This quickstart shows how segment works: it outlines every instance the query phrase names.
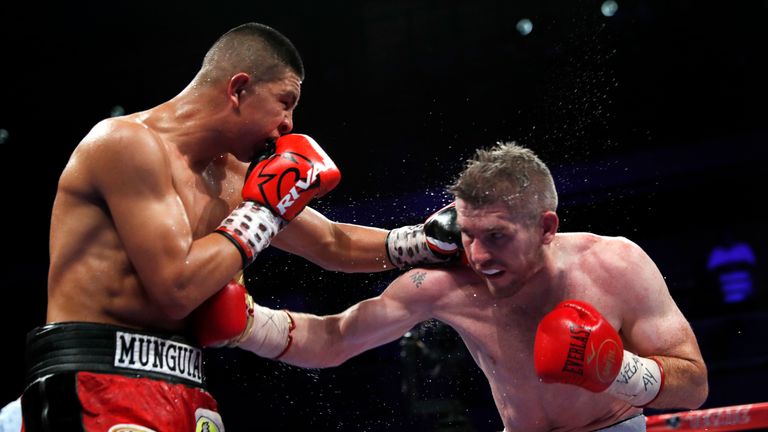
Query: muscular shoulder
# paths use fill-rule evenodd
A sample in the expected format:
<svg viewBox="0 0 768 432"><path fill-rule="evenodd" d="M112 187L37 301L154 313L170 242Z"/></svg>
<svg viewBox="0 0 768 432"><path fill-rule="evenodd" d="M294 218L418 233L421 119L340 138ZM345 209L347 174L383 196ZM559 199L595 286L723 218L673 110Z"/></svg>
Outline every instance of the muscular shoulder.
<svg viewBox="0 0 768 432"><path fill-rule="evenodd" d="M140 167L145 166L149 167L167 159L167 151L157 134L141 123L125 118L118 119L108 119L101 122L94 127L78 147L86 151L92 152L94 156L105 162L110 160L118 162L124 166Z"/></svg>
<svg viewBox="0 0 768 432"><path fill-rule="evenodd" d="M117 183L121 184L129 184L138 179L148 187L157 186L156 181L170 180L168 156L166 148L156 134L141 123L125 118L106 119L96 125L80 143L74 152L65 171L72 169L89 177L97 189L109 188Z"/></svg>
<svg viewBox="0 0 768 432"><path fill-rule="evenodd" d="M569 247L579 264L585 266L594 271L603 271L608 273L625 272L635 266L643 264L648 258L644 251L635 243L624 237L615 237L603 236L587 233L572 234L574 240Z"/></svg>
<svg viewBox="0 0 768 432"><path fill-rule="evenodd" d="M575 240L571 246L572 249L566 270L570 293L595 305L612 323L618 329L628 322L632 322L639 312L647 314L657 308L659 304L669 297L665 283L657 267L639 245L624 237L611 237L588 234L573 234Z"/></svg>

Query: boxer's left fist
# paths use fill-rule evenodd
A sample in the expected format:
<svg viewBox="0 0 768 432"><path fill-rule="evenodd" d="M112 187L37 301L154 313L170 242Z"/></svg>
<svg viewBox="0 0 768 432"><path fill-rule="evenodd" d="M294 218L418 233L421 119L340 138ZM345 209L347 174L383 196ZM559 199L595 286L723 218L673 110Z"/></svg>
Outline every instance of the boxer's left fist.
<svg viewBox="0 0 768 432"><path fill-rule="evenodd" d="M643 406L651 402L657 396L663 383L663 371L660 364L654 359L641 357L624 350L622 341L618 333L593 306L585 302L576 300L568 300L559 304L540 321L537 330L534 345L534 364L537 375L546 383L560 383L576 385L593 392L606 392L623 399L636 406Z"/></svg>
<svg viewBox="0 0 768 432"><path fill-rule="evenodd" d="M331 190L339 183L341 176L339 169L321 147L310 136L298 134L289 134L281 137L275 142L274 153L265 155L253 162L249 168L242 191L243 200L256 202L267 207L278 216L287 221L293 220L313 198L321 197Z"/></svg>
<svg viewBox="0 0 768 432"><path fill-rule="evenodd" d="M287 223L298 215L312 199L323 195L335 187L340 181L340 172L334 163L313 139L306 135L290 134L279 138L268 152L252 163L248 169L242 191L243 202L224 219L216 231L231 241L241 255L243 269L253 262L257 255L269 245L272 239Z"/></svg>
<svg viewBox="0 0 768 432"><path fill-rule="evenodd" d="M623 344L617 332L591 305L581 301L571 300L559 304L541 320L538 326L534 346L534 363L538 376L546 383L556 382L577 385L594 392L602 392L610 386L619 372L623 353Z"/></svg>

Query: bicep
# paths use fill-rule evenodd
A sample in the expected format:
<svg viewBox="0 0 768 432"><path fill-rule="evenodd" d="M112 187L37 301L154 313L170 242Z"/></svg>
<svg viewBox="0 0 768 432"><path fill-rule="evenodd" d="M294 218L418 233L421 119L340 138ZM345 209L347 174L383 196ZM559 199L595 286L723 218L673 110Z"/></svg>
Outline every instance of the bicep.
<svg viewBox="0 0 768 432"><path fill-rule="evenodd" d="M665 281L658 268L644 252L639 251L634 254L632 262L635 267L626 273L629 279L626 283L629 292L627 312L622 325L622 333L630 350L644 356L655 355L674 357L697 361L701 358L695 336L689 324L672 297Z"/></svg>
<svg viewBox="0 0 768 432"><path fill-rule="evenodd" d="M145 285L154 286L162 283L163 275L174 268L175 263L183 259L192 244L191 228L184 208L174 186L167 157L159 144L138 135L134 140L123 142L108 142L93 151L91 165L95 186L106 203L116 230L127 255Z"/></svg>
<svg viewBox="0 0 768 432"><path fill-rule="evenodd" d="M354 348L356 352L361 351L390 342L399 338L415 325L432 317L432 301L425 296L425 290L416 287L412 281L411 274L407 273L394 280L380 296L363 301L348 309L339 316L339 331L344 341Z"/></svg>
<svg viewBox="0 0 768 432"><path fill-rule="evenodd" d="M670 299L671 305L657 306L657 309L637 318L623 330L629 349L643 356L659 355L697 361L700 360L701 356L695 336L690 325L674 303Z"/></svg>

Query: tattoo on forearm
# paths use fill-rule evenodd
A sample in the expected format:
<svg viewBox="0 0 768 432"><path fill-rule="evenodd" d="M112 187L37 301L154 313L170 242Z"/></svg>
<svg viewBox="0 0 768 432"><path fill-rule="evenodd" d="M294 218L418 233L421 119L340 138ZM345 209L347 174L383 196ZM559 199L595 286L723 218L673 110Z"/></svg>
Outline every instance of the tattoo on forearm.
<svg viewBox="0 0 768 432"><path fill-rule="evenodd" d="M411 281L414 283L417 288L419 288L422 284L426 277L426 272L416 272L410 276Z"/></svg>

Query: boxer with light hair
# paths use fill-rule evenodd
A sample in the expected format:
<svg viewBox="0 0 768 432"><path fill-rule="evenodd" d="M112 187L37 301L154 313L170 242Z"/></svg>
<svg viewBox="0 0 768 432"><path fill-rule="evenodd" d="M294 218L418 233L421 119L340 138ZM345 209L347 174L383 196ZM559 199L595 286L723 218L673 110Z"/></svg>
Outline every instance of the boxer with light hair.
<svg viewBox="0 0 768 432"><path fill-rule="evenodd" d="M206 317L235 313L256 324L237 337L215 340L216 327L205 327L208 344L229 343L293 365L315 368L337 366L356 354L399 338L416 324L433 318L455 328L489 381L498 412L507 431L645 431L643 408L697 408L708 395L707 371L691 327L675 303L657 266L638 245L623 237L608 237L584 232L558 233L557 193L549 169L531 150L512 143L503 143L487 150L479 150L450 188L457 201L441 217L459 233L467 265L429 269L415 268L399 277L378 296L355 304L340 314L325 316L269 309L256 305L247 310L240 305L213 304L205 309Z"/></svg>

